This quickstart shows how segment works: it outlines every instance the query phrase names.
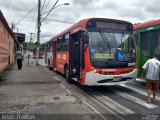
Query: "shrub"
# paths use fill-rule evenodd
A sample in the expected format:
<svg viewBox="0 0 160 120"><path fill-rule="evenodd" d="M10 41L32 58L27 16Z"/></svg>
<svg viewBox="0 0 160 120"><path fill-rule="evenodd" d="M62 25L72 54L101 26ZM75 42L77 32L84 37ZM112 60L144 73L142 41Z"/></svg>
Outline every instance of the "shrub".
<svg viewBox="0 0 160 120"><path fill-rule="evenodd" d="M14 64L11 64L7 65L7 67L1 72L0 73L0 81L6 80L5 79L6 75L8 71L13 69Z"/></svg>

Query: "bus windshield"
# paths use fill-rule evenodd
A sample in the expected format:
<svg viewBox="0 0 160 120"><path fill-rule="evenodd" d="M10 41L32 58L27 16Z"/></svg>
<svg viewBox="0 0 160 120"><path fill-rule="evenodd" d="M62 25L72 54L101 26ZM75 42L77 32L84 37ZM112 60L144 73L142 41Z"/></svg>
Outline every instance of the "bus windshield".
<svg viewBox="0 0 160 120"><path fill-rule="evenodd" d="M112 31L114 32L109 31L109 32L104 30L102 31L93 31L89 32L89 33L90 53L92 65L96 67L102 67L102 66L104 63L106 67L116 67L115 65L119 66L120 67L124 66L124 64L122 64L122 62L126 63L126 66L128 66L127 63L132 62L132 63L134 62L135 64L136 60L135 45L133 40L132 33L130 32L120 32ZM114 63L121 63L119 65ZM109 63L113 63L114 64L107 64Z"/></svg>

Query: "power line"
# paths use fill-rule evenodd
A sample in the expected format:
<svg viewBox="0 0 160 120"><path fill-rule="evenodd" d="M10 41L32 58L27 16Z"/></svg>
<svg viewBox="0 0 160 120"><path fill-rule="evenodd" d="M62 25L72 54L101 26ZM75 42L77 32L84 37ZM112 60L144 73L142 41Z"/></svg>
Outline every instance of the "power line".
<svg viewBox="0 0 160 120"><path fill-rule="evenodd" d="M36 39L37 35L37 27L36 25L34 32L33 32L34 34L33 43Z"/></svg>
<svg viewBox="0 0 160 120"><path fill-rule="evenodd" d="M19 24L22 20L34 10L37 6L38 5L35 6L25 15L18 21L15 25Z"/></svg>
<svg viewBox="0 0 160 120"><path fill-rule="evenodd" d="M46 11L42 13L41 12L41 16L42 16L47 13L51 11L49 10L47 11ZM56 6L55 5L54 9L60 6L61 5L63 4L61 4Z"/></svg>
<svg viewBox="0 0 160 120"><path fill-rule="evenodd" d="M41 10L41 12L42 12L45 5L46 0L44 0Z"/></svg>
<svg viewBox="0 0 160 120"><path fill-rule="evenodd" d="M28 33L30 31L31 27L36 15L37 10L38 12L38 6L33 16L33 18L31 24L29 26ZM36 20L37 22L37 17ZM36 25L35 26L36 28Z"/></svg>
<svg viewBox="0 0 160 120"><path fill-rule="evenodd" d="M51 1L52 0L49 0L44 9L44 11L45 11ZM41 13L43 12L42 10Z"/></svg>
<svg viewBox="0 0 160 120"><path fill-rule="evenodd" d="M49 11L47 15L41 20L41 22L45 20L52 11L58 2L60 0L57 0L53 6Z"/></svg>
<svg viewBox="0 0 160 120"><path fill-rule="evenodd" d="M47 21L51 21L63 23L70 24L74 24L75 22L68 21L64 20L50 19L48 17Z"/></svg>

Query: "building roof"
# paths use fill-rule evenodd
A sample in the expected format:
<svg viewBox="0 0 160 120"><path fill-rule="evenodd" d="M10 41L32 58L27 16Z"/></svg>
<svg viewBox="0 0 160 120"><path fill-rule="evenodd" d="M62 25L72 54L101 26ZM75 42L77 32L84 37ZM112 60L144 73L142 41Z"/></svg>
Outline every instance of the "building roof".
<svg viewBox="0 0 160 120"><path fill-rule="evenodd" d="M10 34L13 38L15 41L14 35L7 22L4 16L3 15L3 14L0 9L0 19Z"/></svg>

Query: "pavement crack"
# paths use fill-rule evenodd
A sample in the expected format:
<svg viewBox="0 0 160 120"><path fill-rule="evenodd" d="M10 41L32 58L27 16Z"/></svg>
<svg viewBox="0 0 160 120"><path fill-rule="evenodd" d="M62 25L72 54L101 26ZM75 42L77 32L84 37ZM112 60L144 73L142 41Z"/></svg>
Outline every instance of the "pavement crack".
<svg viewBox="0 0 160 120"><path fill-rule="evenodd" d="M18 113L18 111L20 111L28 109L33 106L27 105L23 105L17 106L18 105L14 106L4 107L6 108L2 107L4 108L0 108L0 111L4 111L2 112L0 112L0 114L6 113L4 114L9 113Z"/></svg>

